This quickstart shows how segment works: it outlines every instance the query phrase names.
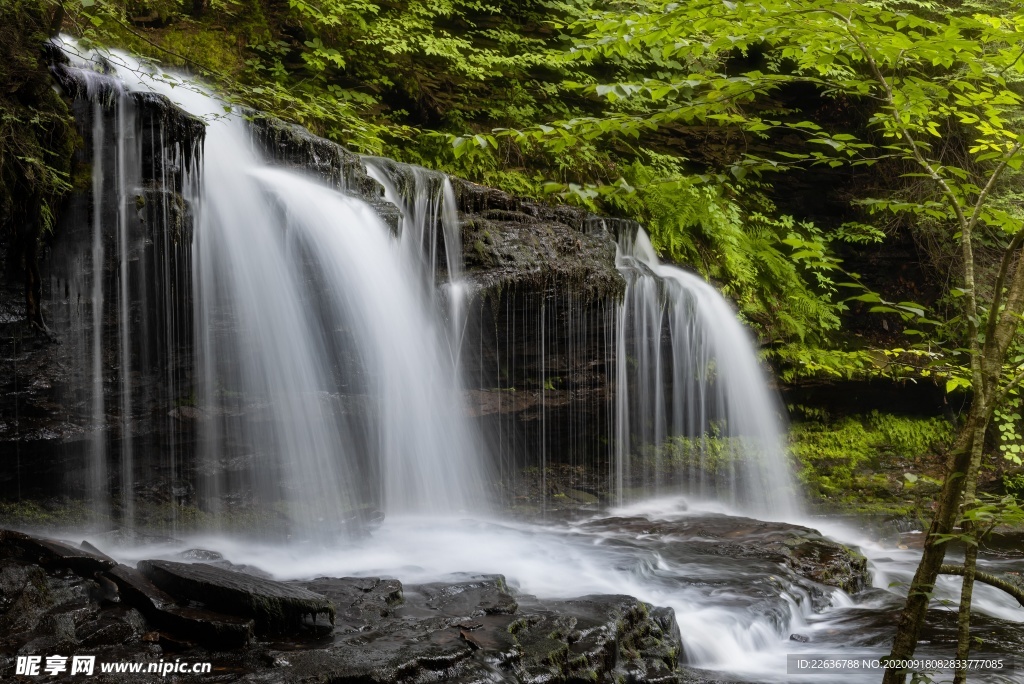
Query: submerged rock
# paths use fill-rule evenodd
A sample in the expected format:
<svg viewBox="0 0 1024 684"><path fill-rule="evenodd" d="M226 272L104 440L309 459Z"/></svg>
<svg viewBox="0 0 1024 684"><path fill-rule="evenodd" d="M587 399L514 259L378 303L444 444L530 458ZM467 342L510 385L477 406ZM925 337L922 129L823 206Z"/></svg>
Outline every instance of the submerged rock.
<svg viewBox="0 0 1024 684"><path fill-rule="evenodd" d="M181 600L198 601L214 609L254 619L258 628L267 632L291 631L301 625L304 615L314 618L325 614L333 625L336 612L334 605L324 596L294 585L222 569L203 563L188 564L170 561L148 560L139 563L139 571L160 588Z"/></svg>

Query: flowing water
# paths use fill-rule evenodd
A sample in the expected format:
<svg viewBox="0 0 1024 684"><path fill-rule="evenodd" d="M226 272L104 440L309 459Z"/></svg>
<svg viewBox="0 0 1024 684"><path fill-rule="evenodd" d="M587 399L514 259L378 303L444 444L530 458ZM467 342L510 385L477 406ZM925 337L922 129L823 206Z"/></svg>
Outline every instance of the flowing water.
<svg viewBox="0 0 1024 684"><path fill-rule="evenodd" d="M452 579L460 573L502 573L516 591L545 598L570 598L590 594L629 594L656 605L673 607L679 624L688 666L714 671L731 681L756 683L789 682L865 684L878 682L879 673L792 676L787 673L787 655L833 654L886 655L894 617L903 600L898 585L906 586L917 563L918 552L881 544L854 529L821 520L804 521L845 543L858 546L869 559L873 588L852 597L838 589L816 586L791 574L774 561L755 558L731 559L707 550L699 535L672 531L672 524L691 520L714 520L736 513L721 504L699 504L674 497L643 501L580 520L536 524L497 519L450 519L444 522L420 517L391 517L370 537L341 548L290 547L255 544L222 537L196 537L180 543L121 549L120 559L131 562L156 556L174 558L177 552L194 547L217 549L232 563L259 567L279 578L308 578L320 576L392 576L410 584ZM975 624L997 617L1005 629L1024 620L1024 610L990 587L977 585L975 599ZM957 580L942 580L936 601L954 606L960 589ZM949 657L951 646L920 646L918 657ZM1018 673L972 677L977 682L1013 682ZM1024 560L1004 561L1000 570L1024 570ZM668 525L662 532L650 532L648 522ZM986 653L1010 656L988 645ZM811 594L816 590L825 594L816 603ZM808 638L806 643L792 640L794 634Z"/></svg>
<svg viewBox="0 0 1024 684"><path fill-rule="evenodd" d="M516 523L487 512L490 466L504 474L500 452L488 460L480 434L466 417L463 377L468 312L476 303L464 272L453 186L441 175L372 158L364 162L403 216L395 235L364 202L293 171L272 167L257 153L245 118L203 89L117 52L99 60L66 39L63 46L103 92L91 93L94 191L91 246L68 278L85 304L69 308L62 325L80 336L75 345L93 431L88 483L97 510L118 509L123 524L133 523L137 447L132 438L132 418L143 404L145 355L164 353L188 330L195 359L194 397L179 407L199 423L200 495L209 517L207 531L181 542L113 549L126 562L198 546L216 549L233 562L258 566L281 578L380 574L411 582L437 580L458 572L502 573L521 592L550 598L621 592L676 610L688 664L752 682L787 681L785 654L883 645L901 597L889 584L908 581L916 552L885 547L822 519L806 523L859 547L870 557L875 589L852 598L838 590L815 587L769 560L733 560L693 549L683 534L650 534L644 525L740 513L801 522L781 440L780 409L758 363L751 339L721 295L701 278L659 262L644 233L618 235L618 267L628 285L620 303L567 317L572 341L612 318L614 334L603 340L617 383L607 422L615 426L607 459L620 507L579 519ZM153 238L167 261L132 257L129 208L137 195L138 135L129 92L162 92L208 125L200 169L175 160L176 186L190 203L196 226L189 253L172 259L168 232ZM138 313L182 295L165 287L146 302L133 295L134 283L164 280L184 263L191 269L193 322L161 322L163 344L147 352ZM239 497L286 519L290 543L258 541L225 532L228 509ZM558 391L542 359L573 352L544 347L548 326L556 325L544 300L523 315L540 327L540 463L547 455L546 393ZM367 539L336 539L337 522L368 504L386 510L385 523ZM981 615L1020 623L1024 611L982 586L975 606ZM122 406L104 405L104 384L120 383ZM120 255L111 279L99 275L110 246ZM101 110L112 108L118 131L106 130ZM165 444L169 472L176 473L176 445ZM108 484L114 463L120 471L118 497ZM955 581L941 584L939 599L955 596ZM111 340L100 333L108 318L119 333ZM165 383L184 390L185 380L171 373ZM112 182L115 212L103 210ZM92 75L97 63L118 77ZM874 681L846 674L839 682ZM119 440L103 433L119 423ZM807 644L790 640L792 633L810 637Z"/></svg>
<svg viewBox="0 0 1024 684"><path fill-rule="evenodd" d="M427 236L413 228L430 222L423 215L412 216L396 239L367 205L299 174L272 168L255 153L246 119L200 88L115 51L100 62L117 73L129 90L151 90L168 96L186 111L207 120L207 130L201 170L202 187L188 198L197 216L193 250L198 408L202 413L201 450L211 475L201 482L205 506L218 521L221 502L233 495L252 497L257 508L277 510L289 520L289 535L300 538L332 531L336 521L369 504L391 513L404 511L447 512L481 505L482 470L471 428L463 418L446 328L434 305L435 254L421 255ZM122 446L122 517L131 523L131 446L127 439ZM448 219L446 235L453 242L446 271L459 286L458 247ZM117 196L123 214L134 186L122 179ZM99 57L80 54L68 43L80 69L91 69ZM131 107L124 101L116 106L118 122L126 119ZM100 469L105 455L98 448L92 459ZM126 320L127 306L118 306L118 315ZM131 373L120 373L123 385L130 382ZM131 363L122 352L120 369Z"/></svg>
<svg viewBox="0 0 1024 684"><path fill-rule="evenodd" d="M703 279L682 269L660 263L645 232L638 228L636 234L619 235L617 266L628 282L619 312L616 403L617 441L616 476L621 504L627 475L636 467L643 471L641 492L648 497L682 489L703 497L725 502L732 507L769 518L793 518L799 508L781 430L782 407L765 380L750 334L739 322L727 301ZM683 476L682 482L666 483L675 470Z"/></svg>

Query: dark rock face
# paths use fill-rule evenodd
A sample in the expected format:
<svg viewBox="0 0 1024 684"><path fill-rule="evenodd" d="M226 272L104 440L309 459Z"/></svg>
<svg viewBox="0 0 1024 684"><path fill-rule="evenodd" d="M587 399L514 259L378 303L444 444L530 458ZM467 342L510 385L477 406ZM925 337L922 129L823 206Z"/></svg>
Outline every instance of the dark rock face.
<svg viewBox="0 0 1024 684"><path fill-rule="evenodd" d="M579 209L543 205L454 178L453 184L460 211L466 274L475 289L462 348L470 414L477 418L501 467L515 470L545 462L578 462L606 458L612 438L612 419L616 302L625 285L615 266L615 241L603 222Z"/></svg>
<svg viewBox="0 0 1024 684"><path fill-rule="evenodd" d="M96 448L115 455L127 440L145 454L167 454L166 458L139 460L137 482L167 477L158 471L171 461L168 445L187 455L191 437L167 412L189 394L191 367L191 272L192 210L181 194L188 170L197 165L205 130L204 123L173 106L165 97L150 93L120 94L111 82L94 73L90 94L81 74L57 59L50 71L69 97L84 144L75 152L74 189L65 204L41 262L43 315L49 335L24 324L16 285L4 282L0 293L0 496L40 499L57 493L81 496L87 486L85 463ZM121 326L131 330L130 347L123 352L128 361L128 395L117 378L121 363L118 347ZM117 161L118 130L131 137L125 145L140 151ZM92 412L97 385L104 400L100 426ZM93 310L93 283L100 281L105 295L97 311ZM98 386L91 375L97 359L105 377ZM128 300L119 303L118 288L126 275ZM102 176L93 172L94 153L102 155ZM103 260L96 263L94 248L98 230ZM114 180L123 173L128 185L120 190ZM93 344L99 338L103 353L94 358ZM116 460L110 474L116 489ZM121 191L126 193L124 205L117 198Z"/></svg>

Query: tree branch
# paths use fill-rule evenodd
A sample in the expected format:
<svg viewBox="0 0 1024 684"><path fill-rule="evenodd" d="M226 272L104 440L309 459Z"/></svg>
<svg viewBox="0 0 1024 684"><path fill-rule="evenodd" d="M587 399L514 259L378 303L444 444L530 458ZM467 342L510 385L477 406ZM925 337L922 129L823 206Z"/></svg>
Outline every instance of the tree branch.
<svg viewBox="0 0 1024 684"><path fill-rule="evenodd" d="M998 577L989 573L975 571L975 581L990 585L1007 593L1017 600L1020 605L1024 607L1024 587L1012 582ZM963 576L965 572L964 566L948 564L942 564L939 569L940 574Z"/></svg>

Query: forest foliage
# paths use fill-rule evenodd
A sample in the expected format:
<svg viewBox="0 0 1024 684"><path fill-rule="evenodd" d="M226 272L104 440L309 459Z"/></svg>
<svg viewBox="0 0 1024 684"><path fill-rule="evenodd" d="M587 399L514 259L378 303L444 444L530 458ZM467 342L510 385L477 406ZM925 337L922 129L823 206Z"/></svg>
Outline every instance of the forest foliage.
<svg viewBox="0 0 1024 684"><path fill-rule="evenodd" d="M390 156L445 170L514 192L576 203L643 222L663 255L692 266L724 287L782 361L799 370L801 348L833 349L850 296L866 294L840 287L851 279L836 254L880 242L888 232L943 220L934 197L897 197L914 190L897 157L884 151L884 126L864 85L868 66L837 32L836 17L847 7L881 57L911 71L905 85L971 67L976 46L986 51L1016 31L1013 15L998 3L874 2L595 2L591 0L504 2L465 0L384 2L337 0L63 0L65 30L102 44L124 46L210 78L242 102L298 122L357 151ZM787 202L787 192L809 171L846 188L846 198L862 202L841 220L824 220ZM984 131L949 112L928 122L923 134L962 146ZM982 88L968 107L1006 109L1020 65L998 76L1002 91ZM925 87L907 110L959 97ZM828 368L860 372L860 366L839 353L818 356ZM884 187L866 181L850 164L878 164ZM902 216L912 204L922 209L913 220ZM998 75L966 74L963 84ZM876 304L900 313L899 302ZM939 238L932 251L948 248Z"/></svg>
<svg viewBox="0 0 1024 684"><path fill-rule="evenodd" d="M958 273L964 268L952 197L969 207L982 195L983 180L1019 136L1024 13L1007 0L826 2L822 0L702 1L698 2L543 0L512 3L482 0L34 0L65 31L101 45L122 47L200 74L237 101L296 121L359 152L382 154L444 170L513 192L577 204L643 222L663 256L697 269L732 296L787 380L808 376L936 379L951 393L970 389L970 339L978 325L962 312L965 295L984 303L998 284L999 256L1021 224L1020 158L1012 155L996 186L985 192L976 217L977 291L968 296ZM913 245L930 288L909 295L877 273L858 274L892 243ZM1009 405L995 416L1010 459L1024 451L1015 392L1008 392ZM874 313L880 322L860 335L847 330L853 314ZM929 159L942 182L936 184L916 156ZM1015 342L1012 364L1024 359L1024 347Z"/></svg>

